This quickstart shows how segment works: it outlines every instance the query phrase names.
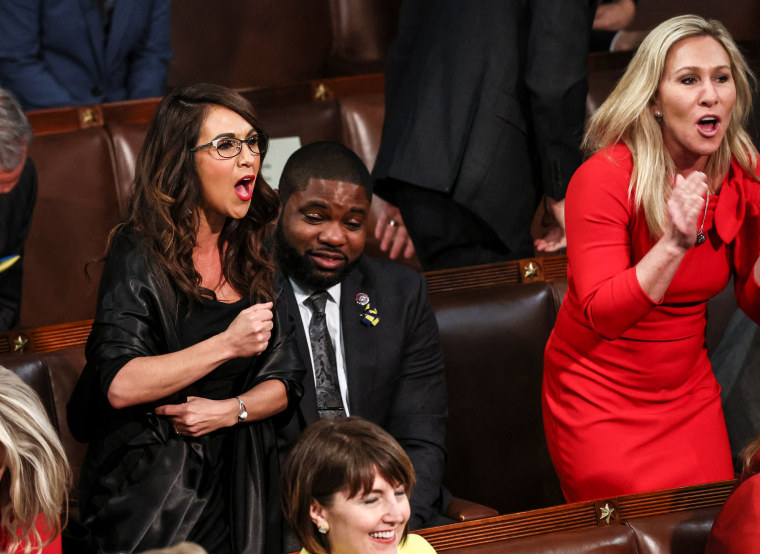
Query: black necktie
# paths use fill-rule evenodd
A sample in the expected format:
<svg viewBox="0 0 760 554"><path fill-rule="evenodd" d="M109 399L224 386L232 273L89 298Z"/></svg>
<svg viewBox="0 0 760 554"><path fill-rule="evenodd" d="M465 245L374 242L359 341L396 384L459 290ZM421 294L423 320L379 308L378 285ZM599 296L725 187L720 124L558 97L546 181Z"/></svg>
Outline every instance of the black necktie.
<svg viewBox="0 0 760 554"><path fill-rule="evenodd" d="M328 295L327 291L320 291L311 295L306 301L307 305L312 309L312 315L309 327L309 335L310 339L316 386L317 406L320 418L327 417L337 417L345 415L338 379L336 356L327 326L325 310Z"/></svg>

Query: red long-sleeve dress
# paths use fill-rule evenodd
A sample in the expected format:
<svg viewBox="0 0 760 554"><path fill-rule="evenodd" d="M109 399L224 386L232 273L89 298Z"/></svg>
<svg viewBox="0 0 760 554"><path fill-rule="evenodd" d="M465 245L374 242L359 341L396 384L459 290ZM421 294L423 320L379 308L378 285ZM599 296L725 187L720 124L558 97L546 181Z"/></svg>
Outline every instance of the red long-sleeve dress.
<svg viewBox="0 0 760 554"><path fill-rule="evenodd" d="M51 543L41 549L33 550L36 554L62 554L62 540L59 534ZM51 534L45 525L44 517L41 514L34 523L39 533L42 542L47 541ZM8 537L4 532L0 531L0 551L7 553L8 544L9 542ZM24 552L26 544L22 544L8 554L20 554Z"/></svg>
<svg viewBox="0 0 760 554"><path fill-rule="evenodd" d="M639 285L634 267L656 242L649 234L643 213L635 213L628 186L633 165L629 149L621 144L596 154L580 167L569 184L565 208L568 245L568 289L546 349L543 389L544 424L550 453L567 501L579 501L733 478L732 462L718 388L705 348L706 301L724 288L732 272L736 273L736 291L739 304L754 320L760 319L760 289L751 274L760 249L760 186L734 162L717 196L711 194L703 227L709 240L687 252L661 303L653 302Z"/></svg>

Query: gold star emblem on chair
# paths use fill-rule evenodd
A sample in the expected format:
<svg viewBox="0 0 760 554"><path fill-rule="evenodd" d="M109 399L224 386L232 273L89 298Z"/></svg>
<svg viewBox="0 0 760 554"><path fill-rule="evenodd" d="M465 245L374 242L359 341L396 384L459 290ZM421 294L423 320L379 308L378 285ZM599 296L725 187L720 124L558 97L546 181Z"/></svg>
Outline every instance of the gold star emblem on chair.
<svg viewBox="0 0 760 554"><path fill-rule="evenodd" d="M600 521L604 521L608 524L610 524L610 520L613 516L615 509L614 507L609 505L609 503L605 503L605 505L600 508L600 515L599 517Z"/></svg>
<svg viewBox="0 0 760 554"><path fill-rule="evenodd" d="M13 353L22 353L29 342L29 337L22 333L18 333L12 340Z"/></svg>

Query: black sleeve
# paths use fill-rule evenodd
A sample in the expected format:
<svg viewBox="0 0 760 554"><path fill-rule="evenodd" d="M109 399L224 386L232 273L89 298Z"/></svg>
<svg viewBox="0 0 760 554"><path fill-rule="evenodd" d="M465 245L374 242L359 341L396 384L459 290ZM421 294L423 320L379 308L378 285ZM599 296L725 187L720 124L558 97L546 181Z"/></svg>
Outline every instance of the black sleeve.
<svg viewBox="0 0 760 554"><path fill-rule="evenodd" d="M530 115L535 133L535 140L542 170L541 180L544 194L558 200L564 197L570 179L582 161L581 144L583 138L588 81L587 59L591 26L596 4L595 0L537 0L532 3L525 80L530 96Z"/></svg>
<svg viewBox="0 0 760 554"><path fill-rule="evenodd" d="M0 219L0 225L10 222L11 228L0 229L0 257L19 255L21 259L0 274L0 332L9 330L15 326L19 321L22 293L24 249L31 225L33 212L36 203L37 191L37 176L35 166L28 157L26 163L18 182L12 191L7 194L6 200L11 204L3 207L15 213L9 214L5 222ZM4 210L0 210L0 218L4 218ZM3 233L8 233L4 238Z"/></svg>

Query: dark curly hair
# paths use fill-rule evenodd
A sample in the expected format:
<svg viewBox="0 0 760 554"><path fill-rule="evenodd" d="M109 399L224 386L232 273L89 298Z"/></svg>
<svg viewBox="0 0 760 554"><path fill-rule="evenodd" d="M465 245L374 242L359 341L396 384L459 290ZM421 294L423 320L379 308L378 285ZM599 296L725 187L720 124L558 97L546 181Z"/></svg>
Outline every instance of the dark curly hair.
<svg viewBox="0 0 760 554"><path fill-rule="evenodd" d="M192 301L201 302L203 297L215 299L215 292L201 286L201 277L191 260L199 223L197 209L202 201L202 187L197 172L194 154L190 151L197 142L203 122L212 107L219 106L229 109L241 116L259 133L263 131L252 105L234 90L214 84L195 84L174 90L161 101L150 123L143 146L137 158L133 191L124 221L112 232L111 239L122 226L131 226L143 237L150 252L155 257L157 269L185 295ZM249 210L242 219L227 218L219 238L223 276L237 292L255 302L273 300L274 266L271 253L271 236L279 208L279 199L260 173L257 177Z"/></svg>

